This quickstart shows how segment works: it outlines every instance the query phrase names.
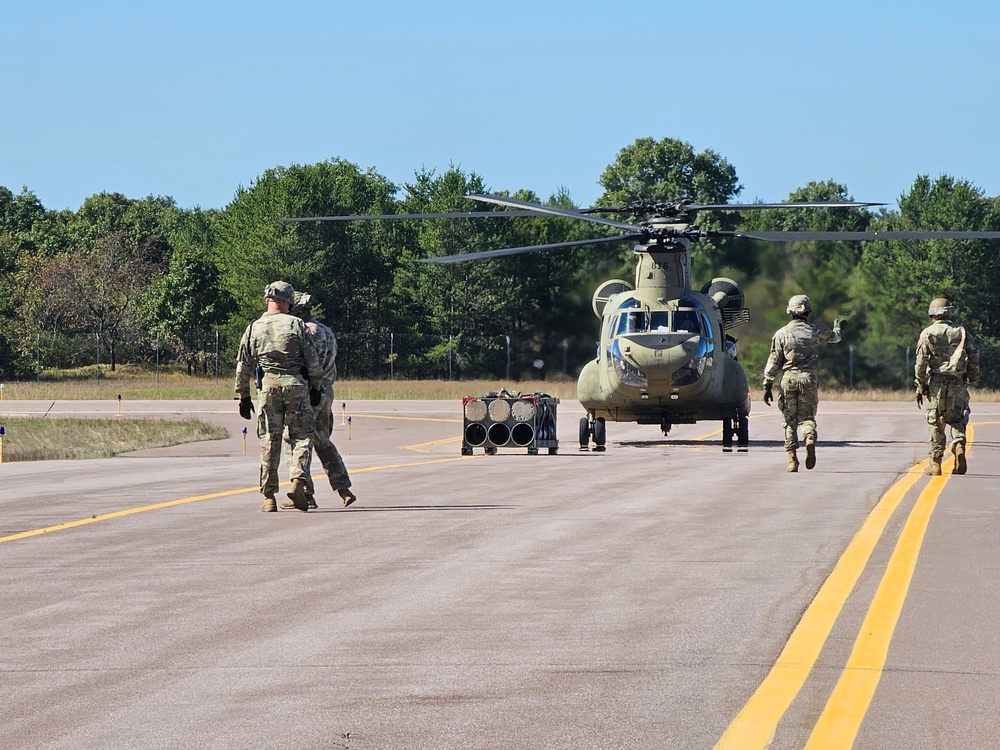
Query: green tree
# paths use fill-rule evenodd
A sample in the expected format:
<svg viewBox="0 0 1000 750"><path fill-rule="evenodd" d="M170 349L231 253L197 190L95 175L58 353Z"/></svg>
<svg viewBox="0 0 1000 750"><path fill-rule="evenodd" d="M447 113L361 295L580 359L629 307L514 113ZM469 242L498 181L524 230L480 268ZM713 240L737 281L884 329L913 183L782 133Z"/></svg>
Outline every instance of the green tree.
<svg viewBox="0 0 1000 750"><path fill-rule="evenodd" d="M96 335L99 347L108 350L110 370L115 370L118 362L118 346L121 334L133 322L143 294L158 272L157 266L146 259L132 247L124 232L118 231L104 238L91 249L78 249L43 262L40 268L38 306L31 310L30 319L44 321L60 332L89 332Z"/></svg>
<svg viewBox="0 0 1000 750"><path fill-rule="evenodd" d="M734 240L751 260L747 265L753 269L743 287L754 317L742 334L749 342L741 348L747 368L754 371L762 368L767 356L771 334L787 322L786 305L788 298L795 294L807 294L812 302L815 321L829 325L837 317L849 319L845 326L844 346L830 348L823 355L821 377L828 384L846 384L849 379L849 347L858 341L865 324L861 274L858 270L863 247L861 242L773 242ZM742 212L739 229L747 231L866 231L874 218L868 210L854 208L784 208ZM846 186L832 181L810 183L788 194L788 202L843 202L853 200Z"/></svg>
<svg viewBox="0 0 1000 750"><path fill-rule="evenodd" d="M233 297L220 285L220 272L211 257L201 250L191 249L179 249L172 254L166 275L154 282L148 294L145 316L153 329L164 335L167 341L179 349L181 358L190 373L194 372L199 362L204 336L212 328L222 328L235 308Z"/></svg>
<svg viewBox="0 0 1000 750"><path fill-rule="evenodd" d="M1000 278L1000 242L979 240L921 240L866 243L862 255L865 286L866 311L870 329L866 347L872 350L902 352L915 346L918 333L928 323L927 310L930 299L941 296L949 298L960 309L960 317L982 344L984 351L984 383L995 387L1000 381L997 333L1000 320L1000 298L995 291ZM933 181L921 174L899 201L899 212L884 212L871 228L881 230L1000 230L1000 199L986 197L983 192L967 181L943 175ZM892 385L909 385L913 374L899 367L893 369Z"/></svg>
<svg viewBox="0 0 1000 750"><path fill-rule="evenodd" d="M648 203L673 202L688 199L701 203L726 203L741 192L735 169L720 155L710 149L696 153L690 144L671 138L655 141L651 138L641 138L620 150L614 162L605 169L598 182L605 191L598 203L605 206L621 205L639 201Z"/></svg>
<svg viewBox="0 0 1000 750"><path fill-rule="evenodd" d="M634 204L676 203L685 199L704 204L730 203L742 190L734 167L722 156L710 149L697 153L689 143L667 137L657 142L651 138L639 138L631 145L620 150L614 162L605 169L598 181L604 191L597 203L602 206L618 206ZM734 245L714 241L699 241L695 253L696 271L701 272L708 268L740 267L745 257ZM732 229L738 217L735 213L719 212L704 212L691 216L704 229ZM634 265L629 248L618 246L618 269L612 275L630 280Z"/></svg>
<svg viewBox="0 0 1000 750"><path fill-rule="evenodd" d="M262 312L262 289L272 281L282 279L314 295L341 326L350 328L365 322L379 324L391 287L397 249L392 244L393 233L379 222L317 222L285 223L282 218L392 212L396 186L372 170L363 172L349 162L336 159L311 165L295 165L267 170L248 188L241 187L220 218L217 258L225 287L234 295L240 312L240 328Z"/></svg>
<svg viewBox="0 0 1000 750"><path fill-rule="evenodd" d="M15 321L20 307L26 295L23 278L17 275L18 259L26 247L26 240L36 223L43 222L47 212L34 194L25 187L16 197L8 188L0 186L0 377L9 377L15 373L17 360L17 337Z"/></svg>

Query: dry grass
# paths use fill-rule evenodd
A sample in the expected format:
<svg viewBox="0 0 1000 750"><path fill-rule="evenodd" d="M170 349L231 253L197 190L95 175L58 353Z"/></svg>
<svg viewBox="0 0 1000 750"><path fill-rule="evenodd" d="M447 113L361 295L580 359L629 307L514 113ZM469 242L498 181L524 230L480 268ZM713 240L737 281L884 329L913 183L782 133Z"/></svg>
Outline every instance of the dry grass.
<svg viewBox="0 0 1000 750"><path fill-rule="evenodd" d="M6 417L3 424L5 433L2 439L2 462L62 459L76 459L108 457L135 450L174 445L195 441L226 438L228 434L225 428L196 421L143 420L137 419L83 419Z"/></svg>
<svg viewBox="0 0 1000 750"><path fill-rule="evenodd" d="M135 367L121 366L113 373L104 368L99 379L92 367L73 372L47 373L38 381L5 382L0 398L24 400L115 400L118 395L130 400L230 399L234 397L232 376L209 378L192 376L176 372L156 374ZM336 398L343 400L448 400L471 395L480 396L504 388L514 392L529 394L539 392L563 399L576 399L576 382L571 379L560 380L508 382L497 380L429 380L421 381L399 380L341 380L336 383ZM821 386L821 399L838 401L909 401L914 397L911 391L864 389L832 389ZM1000 391L973 389L973 401L1000 402ZM761 401L761 391L755 388L752 397Z"/></svg>
<svg viewBox="0 0 1000 750"><path fill-rule="evenodd" d="M180 373L161 373L158 378L152 373L123 365L113 373L105 369L98 379L93 367L70 373L46 374L39 380L4 383L2 398L20 400L116 400L118 395L128 400L230 399L234 397L232 377L220 377L218 382L213 378L195 377ZM553 382L532 381L512 382L475 380L466 381L343 380L336 383L336 398L347 400L373 399L378 400L420 400L453 399L469 395L481 395L504 388L523 393L543 392L549 395L567 399L576 397L575 381Z"/></svg>

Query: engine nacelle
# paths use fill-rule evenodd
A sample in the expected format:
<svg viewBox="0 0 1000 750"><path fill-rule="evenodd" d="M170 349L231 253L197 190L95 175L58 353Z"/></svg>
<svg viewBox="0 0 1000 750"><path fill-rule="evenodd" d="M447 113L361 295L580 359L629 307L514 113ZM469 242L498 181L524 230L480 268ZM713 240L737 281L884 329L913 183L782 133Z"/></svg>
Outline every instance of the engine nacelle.
<svg viewBox="0 0 1000 750"><path fill-rule="evenodd" d="M735 280L723 277L717 277L703 287L701 292L714 299L722 314L725 328L731 328L749 322L750 318L749 310L743 306L745 301L744 294Z"/></svg>
<svg viewBox="0 0 1000 750"><path fill-rule="evenodd" d="M609 300L616 295L625 291L630 291L635 288L628 282L620 279L613 279L603 283L594 293L592 301L592 306L596 316L600 319Z"/></svg>

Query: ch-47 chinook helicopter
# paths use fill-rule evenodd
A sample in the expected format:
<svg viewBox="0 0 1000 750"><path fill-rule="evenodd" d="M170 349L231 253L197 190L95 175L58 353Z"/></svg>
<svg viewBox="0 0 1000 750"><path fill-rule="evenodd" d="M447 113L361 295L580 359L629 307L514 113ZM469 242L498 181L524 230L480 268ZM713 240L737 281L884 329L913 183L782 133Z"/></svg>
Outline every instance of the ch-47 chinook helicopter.
<svg viewBox="0 0 1000 750"><path fill-rule="evenodd" d="M578 219L618 229L620 234L591 239L490 250L420 259L427 263L452 263L587 245L632 242L636 260L635 283L616 278L602 283L593 294L593 310L602 323L596 357L583 367L577 383L578 400L588 414L580 419L579 436L581 449L605 450L608 421L658 425L666 436L674 425L721 420L723 451L732 451L734 437L739 450L746 450L749 443L748 417L751 407L747 375L737 357L736 340L728 331L750 320L741 289L733 279L715 278L696 290L691 279L691 245L701 239L737 237L767 241L886 240L1000 238L1000 232L948 231L761 231L701 230L692 220L697 211L739 211L784 208L864 208L884 204L856 202L798 202L738 204L699 204L689 201L580 209L563 209L491 195L469 195L470 199L513 209L504 211L338 216L286 219L292 221L458 218L550 215ZM650 217L632 224L593 215L597 213L615 213Z"/></svg>

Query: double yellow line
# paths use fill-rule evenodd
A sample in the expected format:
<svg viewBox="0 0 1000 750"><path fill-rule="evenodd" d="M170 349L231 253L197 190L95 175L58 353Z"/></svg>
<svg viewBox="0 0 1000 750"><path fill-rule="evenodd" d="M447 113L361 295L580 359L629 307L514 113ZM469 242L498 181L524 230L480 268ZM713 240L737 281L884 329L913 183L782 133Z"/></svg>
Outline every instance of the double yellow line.
<svg viewBox="0 0 1000 750"><path fill-rule="evenodd" d="M847 548L799 622L770 672L715 746L715 750L754 750L766 748L773 740L778 724L807 679L832 628L870 558L891 516L907 493L921 477L928 462L924 461L913 467L883 495ZM841 750L851 747L882 675L889 647L912 577L925 533L937 501L951 474L954 460L950 458L941 477L932 477L917 499L897 542L855 642L851 655L806 744L806 750L832 749ZM966 443L971 447L974 429L969 425Z"/></svg>

